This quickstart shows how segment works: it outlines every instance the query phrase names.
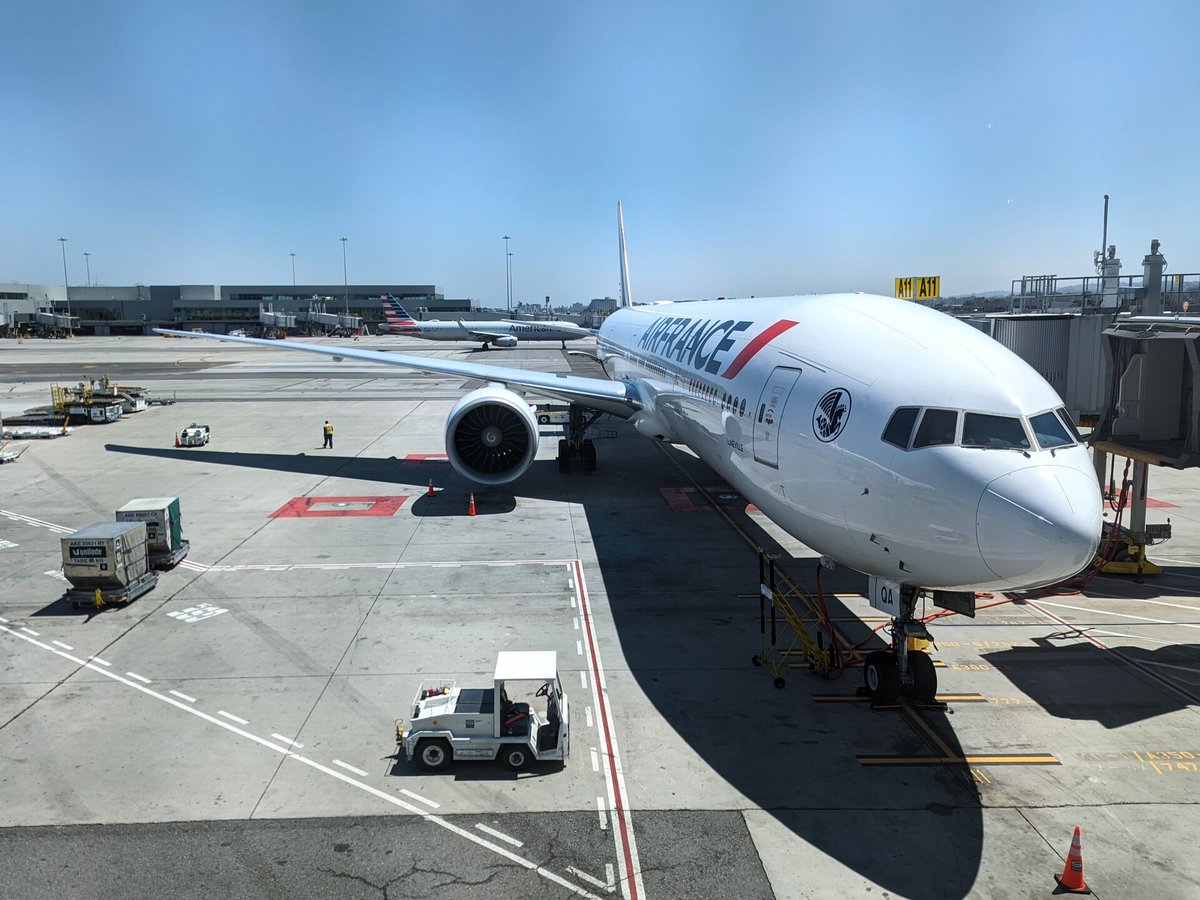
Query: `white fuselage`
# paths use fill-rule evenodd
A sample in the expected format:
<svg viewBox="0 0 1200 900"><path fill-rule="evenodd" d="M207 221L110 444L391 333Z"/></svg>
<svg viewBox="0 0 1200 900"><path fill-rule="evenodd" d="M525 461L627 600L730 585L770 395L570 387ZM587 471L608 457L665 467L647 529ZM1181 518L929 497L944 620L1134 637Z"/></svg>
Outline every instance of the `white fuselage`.
<svg viewBox="0 0 1200 900"><path fill-rule="evenodd" d="M1044 450L1033 435L1029 417L1062 408L1061 398L1031 367L994 340L946 315L903 301L868 295L843 294L709 303L694 302L621 309L605 320L597 348L612 378L633 382L644 407L632 420L641 433L685 444L779 526L825 556L854 569L922 587L975 591L1029 588L1071 577L1092 560L1101 532L1101 493L1086 448L1077 443ZM1031 445L1023 450L949 444L908 448L883 441L883 432L899 406L1022 417ZM965 417L957 416L960 442Z"/></svg>
<svg viewBox="0 0 1200 900"><path fill-rule="evenodd" d="M395 330L428 340L485 342L492 336L510 336L519 342L534 341L557 341L572 340L589 336L589 332L576 326L556 322L499 320L493 321L451 321L429 320L416 322L414 331L412 326Z"/></svg>

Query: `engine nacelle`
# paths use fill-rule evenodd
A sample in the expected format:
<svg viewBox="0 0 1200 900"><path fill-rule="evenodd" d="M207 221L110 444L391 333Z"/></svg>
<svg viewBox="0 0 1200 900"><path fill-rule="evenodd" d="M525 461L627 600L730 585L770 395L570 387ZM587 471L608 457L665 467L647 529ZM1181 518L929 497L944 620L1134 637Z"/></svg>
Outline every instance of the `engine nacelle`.
<svg viewBox="0 0 1200 900"><path fill-rule="evenodd" d="M445 429L445 445L450 464L461 474L481 484L500 485L514 480L526 471L536 456L539 431L533 411L524 399L500 385L489 385L466 394L452 409Z"/></svg>
<svg viewBox="0 0 1200 900"><path fill-rule="evenodd" d="M514 335L503 335L496 338L492 341L493 345L499 348L509 349L514 348L518 345L518 338Z"/></svg>

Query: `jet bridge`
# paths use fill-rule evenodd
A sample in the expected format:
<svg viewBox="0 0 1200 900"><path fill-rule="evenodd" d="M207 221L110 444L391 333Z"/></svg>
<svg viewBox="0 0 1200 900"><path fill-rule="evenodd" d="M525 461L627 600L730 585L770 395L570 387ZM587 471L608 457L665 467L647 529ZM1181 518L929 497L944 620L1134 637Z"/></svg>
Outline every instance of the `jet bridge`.
<svg viewBox="0 0 1200 900"><path fill-rule="evenodd" d="M1127 457L1132 468L1129 533L1131 573L1139 575L1158 569L1144 560L1146 544L1170 536L1170 525L1146 526L1146 515L1149 466L1154 465L1186 469L1200 466L1200 317L1178 315L1143 315L1119 319L1102 332L1110 379L1107 386L1103 413L1090 438L1098 479L1116 493L1115 479L1105 476L1109 455Z"/></svg>

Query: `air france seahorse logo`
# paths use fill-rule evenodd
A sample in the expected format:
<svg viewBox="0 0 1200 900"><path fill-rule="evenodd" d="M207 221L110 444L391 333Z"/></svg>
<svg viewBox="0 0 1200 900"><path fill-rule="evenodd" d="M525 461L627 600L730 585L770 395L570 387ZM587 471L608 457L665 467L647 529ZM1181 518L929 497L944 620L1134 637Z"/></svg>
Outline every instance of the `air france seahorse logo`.
<svg viewBox="0 0 1200 900"><path fill-rule="evenodd" d="M850 414L851 404L851 396L847 390L839 388L830 391L820 400L813 414L813 428L815 434L821 442L829 442L835 439L843 430Z"/></svg>

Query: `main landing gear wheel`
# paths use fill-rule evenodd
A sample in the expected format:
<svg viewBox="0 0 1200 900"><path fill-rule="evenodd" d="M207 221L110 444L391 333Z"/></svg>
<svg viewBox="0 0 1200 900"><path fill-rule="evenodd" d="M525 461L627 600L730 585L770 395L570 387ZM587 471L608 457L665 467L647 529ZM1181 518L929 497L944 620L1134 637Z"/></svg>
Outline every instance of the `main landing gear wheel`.
<svg viewBox="0 0 1200 900"><path fill-rule="evenodd" d="M452 751L447 741L443 739L433 739L423 741L418 745L416 754L420 766L428 771L434 772L443 770L448 766L452 758Z"/></svg>
<svg viewBox="0 0 1200 900"><path fill-rule="evenodd" d="M896 702L900 689L900 675L894 658L890 653L883 651L876 651L868 655L864 668L864 680L866 688L873 702L877 704L888 705Z"/></svg>
<svg viewBox="0 0 1200 900"><path fill-rule="evenodd" d="M569 442L565 439L560 439L558 443L558 466L560 473L569 473L571 470L571 456Z"/></svg>
<svg viewBox="0 0 1200 900"><path fill-rule="evenodd" d="M589 439L585 439L582 445L582 451L584 470L588 472L594 472L597 468L597 462L596 449L593 441Z"/></svg>
<svg viewBox="0 0 1200 900"><path fill-rule="evenodd" d="M925 704L931 704L935 702L937 689L937 676L933 661L927 653L919 651L910 651L908 655L908 666L912 677L911 696L917 702Z"/></svg>

